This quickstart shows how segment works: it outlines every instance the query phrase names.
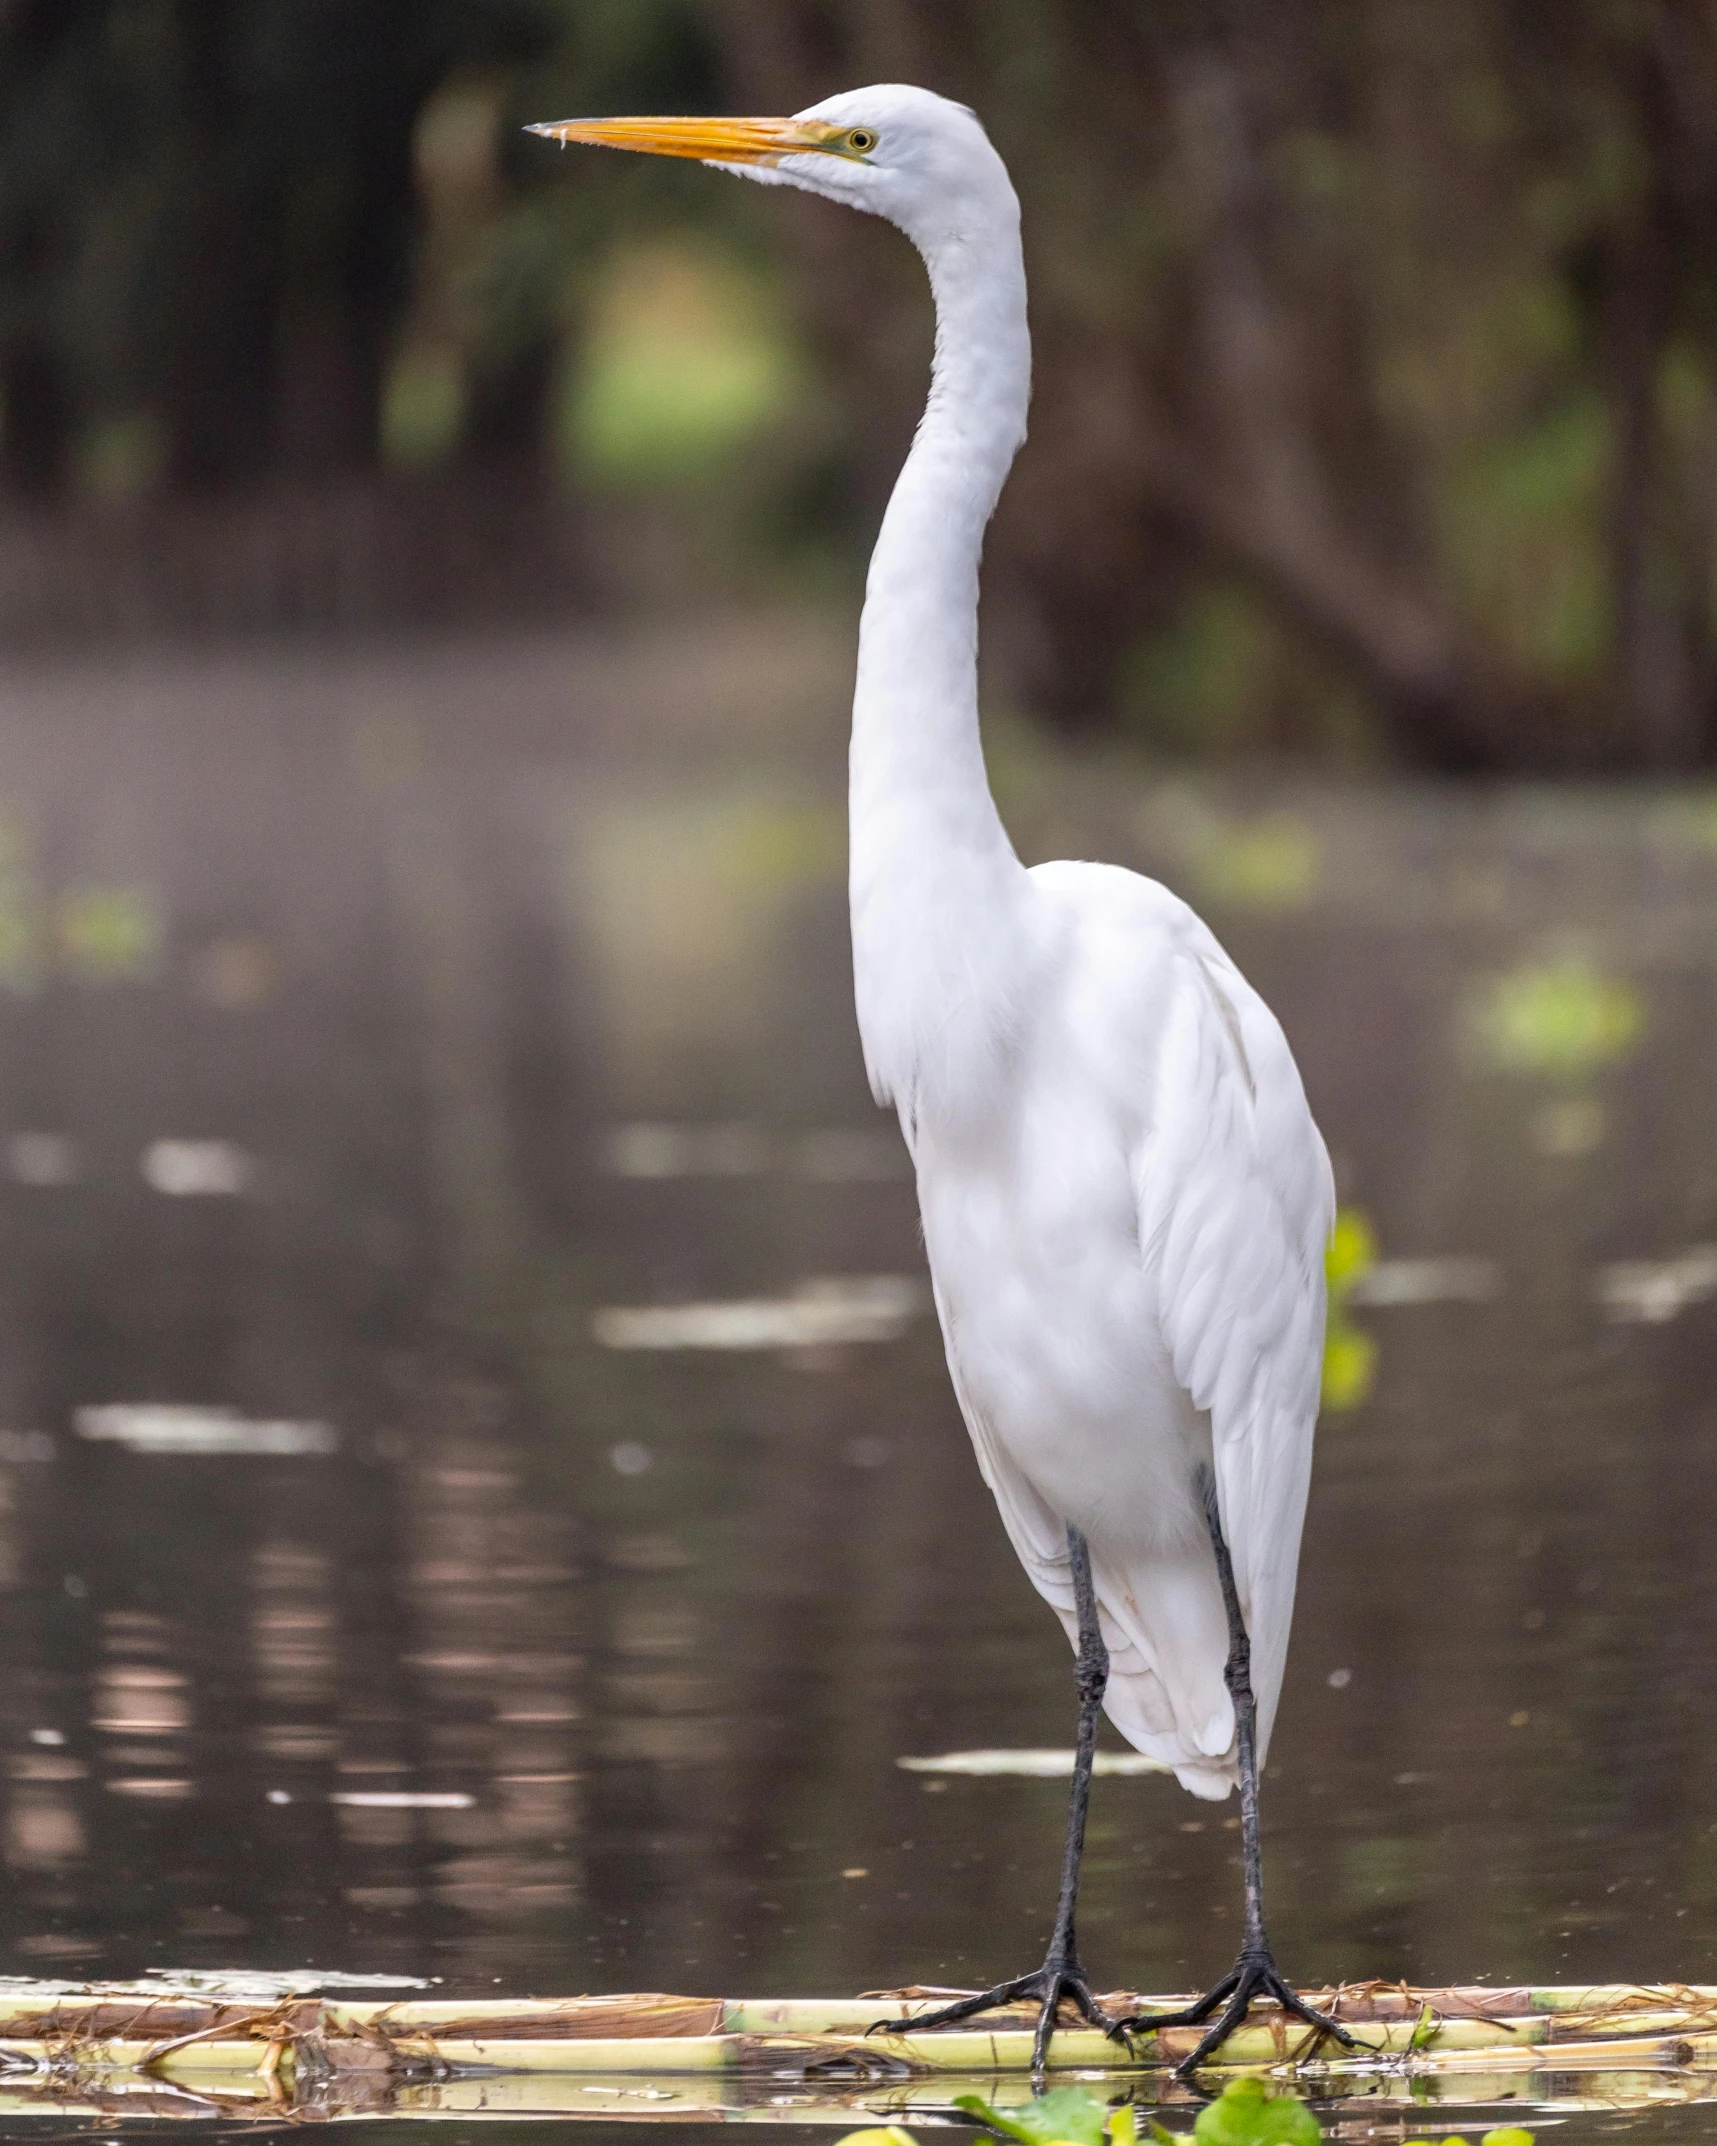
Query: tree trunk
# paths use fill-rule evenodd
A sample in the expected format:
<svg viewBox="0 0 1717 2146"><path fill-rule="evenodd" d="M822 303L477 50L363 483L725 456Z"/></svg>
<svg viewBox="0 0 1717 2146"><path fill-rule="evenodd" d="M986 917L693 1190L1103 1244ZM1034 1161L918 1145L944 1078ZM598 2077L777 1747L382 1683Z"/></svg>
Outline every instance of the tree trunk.
<svg viewBox="0 0 1717 2146"><path fill-rule="evenodd" d="M0 438L0 486L17 498L43 502L62 494L69 471L75 408L61 355L44 336L22 334L13 339L0 358L0 394L3 398L4 430Z"/></svg>

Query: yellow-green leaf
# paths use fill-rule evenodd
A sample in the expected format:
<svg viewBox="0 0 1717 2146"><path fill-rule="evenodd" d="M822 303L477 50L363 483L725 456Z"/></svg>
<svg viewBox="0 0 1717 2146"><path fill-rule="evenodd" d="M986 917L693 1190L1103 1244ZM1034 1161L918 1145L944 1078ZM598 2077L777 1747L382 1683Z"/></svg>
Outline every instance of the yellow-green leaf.
<svg viewBox="0 0 1717 2146"><path fill-rule="evenodd" d="M1332 1295L1339 1297L1360 1277L1375 1265L1378 1251L1376 1235L1370 1220L1364 1210L1354 1207L1343 1207L1338 1209L1325 1257L1326 1278Z"/></svg>
<svg viewBox="0 0 1717 2146"><path fill-rule="evenodd" d="M1320 2132L1316 2119L1303 2103L1289 2096L1267 2096L1262 2081L1251 2075L1231 2081L1218 2098L1201 2109L1193 2130L1198 2146L1319 2146Z"/></svg>

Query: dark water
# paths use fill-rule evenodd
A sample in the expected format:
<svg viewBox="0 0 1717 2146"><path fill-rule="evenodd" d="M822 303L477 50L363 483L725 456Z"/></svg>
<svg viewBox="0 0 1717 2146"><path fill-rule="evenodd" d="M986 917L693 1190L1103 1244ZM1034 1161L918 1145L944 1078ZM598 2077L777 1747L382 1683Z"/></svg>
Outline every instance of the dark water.
<svg viewBox="0 0 1717 2146"><path fill-rule="evenodd" d="M555 642L10 670L0 682L0 1651L6 1790L0 1972L120 1976L155 1966L327 1966L433 1977L470 1994L648 1988L765 1996L995 1977L1041 1955L1062 1821L1058 1781L910 1774L899 1757L1070 1741L1068 1654L1007 1549L911 1287L792 1296L817 1279L922 1276L911 1192L893 1130L868 1104L851 1020L843 906L839 642L771 623L609 651ZM1292 1658L1265 1798L1271 1928L1299 1979L1717 1980L1717 1589L1709 1554L1717 1466L1717 844L1711 795L1155 785L1137 767L1049 761L1002 729L995 778L1024 851L1134 861L1192 894L1285 1021L1339 1171L1383 1261L1355 1289L1313 1489ZM1099 1986L1189 1987L1231 1958L1240 1908L1232 1821L1157 1777L1098 1783L1081 1936ZM754 1350L609 1347L660 1331L596 1314L759 1299ZM143 1453L93 1430L297 1446L298 1452Z"/></svg>

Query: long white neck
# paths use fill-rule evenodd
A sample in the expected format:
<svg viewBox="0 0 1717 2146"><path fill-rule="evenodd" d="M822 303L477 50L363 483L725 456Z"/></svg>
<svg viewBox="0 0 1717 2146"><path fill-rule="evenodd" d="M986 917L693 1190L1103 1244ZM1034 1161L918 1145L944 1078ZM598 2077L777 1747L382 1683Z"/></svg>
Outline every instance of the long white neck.
<svg viewBox="0 0 1717 2146"><path fill-rule="evenodd" d="M898 1103L909 1133L922 1108L958 1111L962 1091L981 1092L983 1068L1006 1043L1012 948L1024 899L1024 874L998 816L985 771L978 724L977 613L983 534L1024 433L1030 383L1030 352L1017 212L1012 203L979 237L925 249L938 318L931 393L915 442L890 501L870 566L860 637L850 759L850 890L856 998L867 1066L877 1098Z"/></svg>

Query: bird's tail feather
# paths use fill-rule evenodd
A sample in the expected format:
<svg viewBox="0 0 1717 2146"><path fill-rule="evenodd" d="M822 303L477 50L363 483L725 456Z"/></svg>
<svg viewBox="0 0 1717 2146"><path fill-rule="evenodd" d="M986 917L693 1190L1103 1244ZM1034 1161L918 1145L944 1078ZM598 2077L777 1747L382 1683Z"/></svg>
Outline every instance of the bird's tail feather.
<svg viewBox="0 0 1717 2146"><path fill-rule="evenodd" d="M1158 1549L1147 1561L1133 1562L1104 1542L1100 1527L1088 1532L1102 1628L1111 1663L1104 1709L1121 1733L1140 1752L1173 1767L1184 1788L1204 1798L1224 1797L1237 1776L1232 1705L1223 1676L1227 1655L1226 1621L1215 1564L1203 1534L1190 1536L1179 1550ZM949 1361L983 1475L991 1488L1010 1538L1035 1588L1055 1610L1077 1651L1078 1621L1064 1525L996 1440L963 1390L956 1358L950 1351Z"/></svg>
<svg viewBox="0 0 1717 2146"><path fill-rule="evenodd" d="M1093 1572L1111 1668L1104 1711L1135 1749L1174 1767L1183 1787L1207 1799L1224 1797L1236 1778L1234 1709L1223 1676L1228 1648L1226 1621L1213 1561L1205 1545L1191 1542L1181 1554L1160 1552L1140 1565L1108 1554L1100 1541L1092 1542Z"/></svg>

